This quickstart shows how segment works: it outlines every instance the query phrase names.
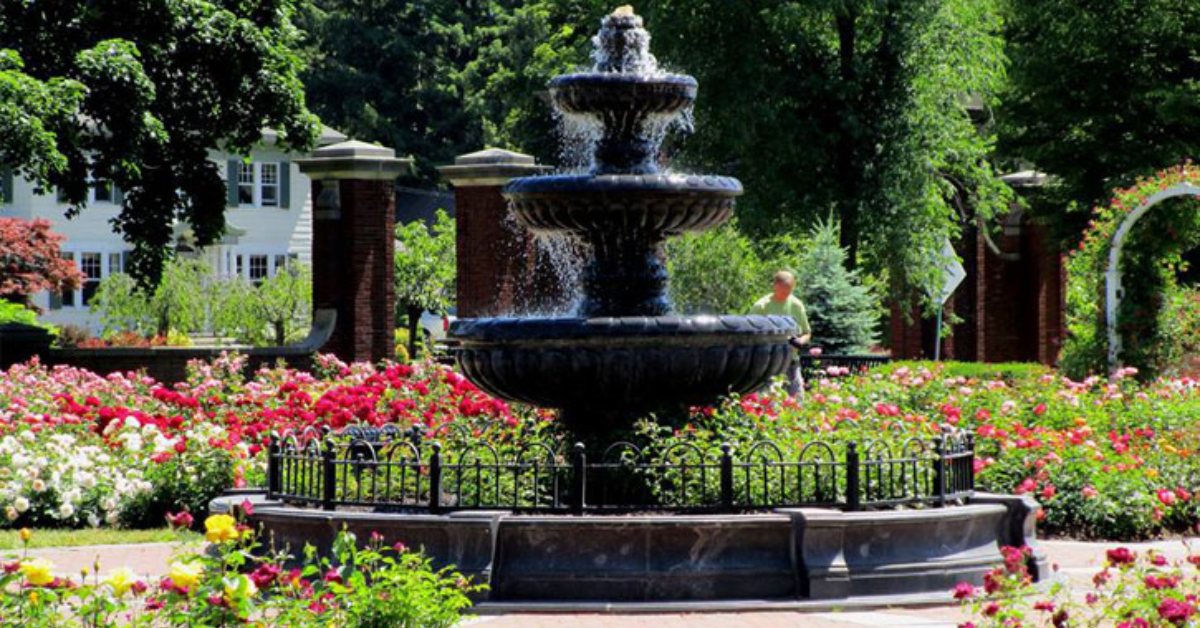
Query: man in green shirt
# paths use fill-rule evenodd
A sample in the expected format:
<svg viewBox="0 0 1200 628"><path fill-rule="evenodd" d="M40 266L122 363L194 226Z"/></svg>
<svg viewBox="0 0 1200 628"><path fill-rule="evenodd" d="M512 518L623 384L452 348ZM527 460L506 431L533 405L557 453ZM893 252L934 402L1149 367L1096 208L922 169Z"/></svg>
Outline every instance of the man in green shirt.
<svg viewBox="0 0 1200 628"><path fill-rule="evenodd" d="M799 334L789 340L790 344L797 349L811 341L811 327L808 320L805 307L799 298L794 295L795 277L790 271L780 270L774 275L772 293L763 297L754 303L750 313L756 315L768 315L791 316L798 326ZM788 370L788 394L793 397L800 395L803 389L803 382L798 354L794 354Z"/></svg>

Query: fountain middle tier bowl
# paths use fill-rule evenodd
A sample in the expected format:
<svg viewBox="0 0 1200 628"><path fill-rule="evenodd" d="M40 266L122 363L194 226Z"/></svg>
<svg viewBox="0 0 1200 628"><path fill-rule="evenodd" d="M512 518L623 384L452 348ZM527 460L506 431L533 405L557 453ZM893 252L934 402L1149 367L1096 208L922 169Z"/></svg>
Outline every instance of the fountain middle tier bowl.
<svg viewBox="0 0 1200 628"><path fill-rule="evenodd" d="M451 327L450 334L461 343L456 350L457 361L465 376L488 393L507 400L597 414L624 413L623 421L633 422L637 412L711 403L726 393L746 393L759 389L786 370L793 351L786 341L795 331L795 322L789 317L765 316L662 316L658 317L569 318L488 318L459 320Z"/></svg>
<svg viewBox="0 0 1200 628"><path fill-rule="evenodd" d="M550 81L549 88L555 104L563 111L570 113L597 114L603 117L621 112L623 116L676 113L691 105L696 97L698 84L693 77L685 75L663 74L641 74L621 72L592 72L560 75Z"/></svg>
<svg viewBox="0 0 1200 628"><path fill-rule="evenodd" d="M728 221L734 210L736 197L742 194L742 184L733 177L670 174L556 175L515 178L504 187L503 195L509 202L518 222L535 232L612 230L623 231L633 230L654 231L668 234L709 229Z"/></svg>

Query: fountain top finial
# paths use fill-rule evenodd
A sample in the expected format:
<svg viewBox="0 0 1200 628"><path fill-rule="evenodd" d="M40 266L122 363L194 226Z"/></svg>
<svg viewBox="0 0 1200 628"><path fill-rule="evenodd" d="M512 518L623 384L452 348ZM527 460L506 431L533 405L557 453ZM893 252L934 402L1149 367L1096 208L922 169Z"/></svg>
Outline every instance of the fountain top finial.
<svg viewBox="0 0 1200 628"><path fill-rule="evenodd" d="M635 16L636 14L632 6L633 5L622 5L615 8L611 13L612 16L616 17Z"/></svg>

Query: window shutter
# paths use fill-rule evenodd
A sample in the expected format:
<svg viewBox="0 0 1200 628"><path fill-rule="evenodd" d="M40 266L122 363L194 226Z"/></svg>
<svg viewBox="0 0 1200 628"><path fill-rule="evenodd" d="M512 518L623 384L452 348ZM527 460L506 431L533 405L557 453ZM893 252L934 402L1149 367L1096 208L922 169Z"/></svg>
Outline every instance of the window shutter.
<svg viewBox="0 0 1200 628"><path fill-rule="evenodd" d="M285 210L290 209L290 162L286 161L281 161L279 168L280 202L280 207Z"/></svg>
<svg viewBox="0 0 1200 628"><path fill-rule="evenodd" d="M227 165L226 177L227 189L227 205L231 207L236 207L239 205L238 198L238 177L242 161L238 159L229 159Z"/></svg>
<svg viewBox="0 0 1200 628"><path fill-rule="evenodd" d="M121 188L115 184L113 184L112 189L112 195L113 203L117 205L123 205L124 194Z"/></svg>
<svg viewBox="0 0 1200 628"><path fill-rule="evenodd" d="M12 168L4 167L0 169L0 204L7 204L13 202L14 194L14 178Z"/></svg>

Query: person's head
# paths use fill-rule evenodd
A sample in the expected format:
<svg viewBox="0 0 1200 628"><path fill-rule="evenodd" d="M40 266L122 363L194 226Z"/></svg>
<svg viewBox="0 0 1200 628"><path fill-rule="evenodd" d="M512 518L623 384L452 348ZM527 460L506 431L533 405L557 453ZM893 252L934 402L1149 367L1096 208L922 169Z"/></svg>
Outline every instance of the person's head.
<svg viewBox="0 0 1200 628"><path fill-rule="evenodd" d="M781 301L786 299L793 293L795 286L795 277L791 272L784 270L777 271L773 278L773 295L776 300Z"/></svg>

